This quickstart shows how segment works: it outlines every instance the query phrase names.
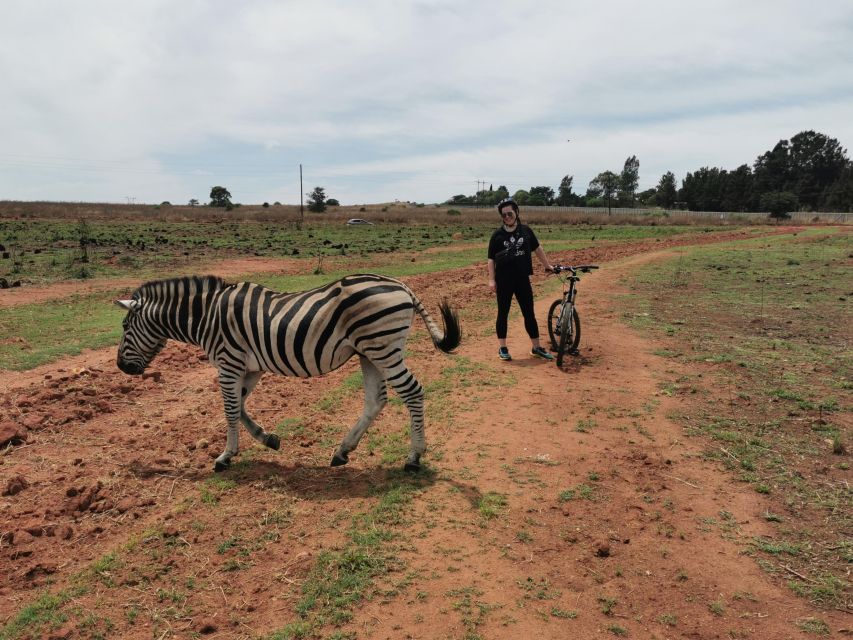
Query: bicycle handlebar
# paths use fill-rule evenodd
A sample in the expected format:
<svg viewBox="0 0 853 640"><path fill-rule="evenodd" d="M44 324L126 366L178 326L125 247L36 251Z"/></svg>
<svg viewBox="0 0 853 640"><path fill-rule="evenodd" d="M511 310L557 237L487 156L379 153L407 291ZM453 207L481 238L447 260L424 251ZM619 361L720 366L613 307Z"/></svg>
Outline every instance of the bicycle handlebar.
<svg viewBox="0 0 853 640"><path fill-rule="evenodd" d="M597 265L578 265L574 266L566 265L552 265L552 272L556 274L566 271L568 271L574 274L578 271L585 273L589 273L592 269L597 269L600 267Z"/></svg>

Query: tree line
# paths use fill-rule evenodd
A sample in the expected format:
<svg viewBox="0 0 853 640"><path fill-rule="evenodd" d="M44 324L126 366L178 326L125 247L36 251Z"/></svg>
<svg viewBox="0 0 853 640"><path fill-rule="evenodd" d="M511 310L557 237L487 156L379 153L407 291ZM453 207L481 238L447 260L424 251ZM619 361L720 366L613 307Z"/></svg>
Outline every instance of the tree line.
<svg viewBox="0 0 853 640"><path fill-rule="evenodd" d="M340 206L338 199L328 197L325 192L325 188L319 186L314 188L311 192L306 193L309 211L316 212L324 212L328 206ZM217 185L211 188L209 207L221 207L229 211L240 204L236 204L231 201L232 196L229 190L222 186ZM198 206L199 202L197 199L192 199L188 202L190 206ZM269 202L263 202L263 207L269 207ZM280 202L275 202L275 205L280 205Z"/></svg>
<svg viewBox="0 0 853 640"><path fill-rule="evenodd" d="M626 159L621 172L603 171L590 181L584 195L573 192L573 175L563 177L556 192L551 186L535 186L510 193L505 185L480 191L472 196L462 194L451 197L446 203L454 205L475 204L493 205L511 195L520 205L610 207L658 206L666 209L679 208L697 211L761 211L779 215L794 211L822 211L853 212L853 164L838 141L821 133L810 130L798 133L789 140L780 140L772 149L757 157L752 165L743 164L733 170L705 166L686 174L679 187L672 171L663 174L655 187L638 192L640 161L633 155Z"/></svg>

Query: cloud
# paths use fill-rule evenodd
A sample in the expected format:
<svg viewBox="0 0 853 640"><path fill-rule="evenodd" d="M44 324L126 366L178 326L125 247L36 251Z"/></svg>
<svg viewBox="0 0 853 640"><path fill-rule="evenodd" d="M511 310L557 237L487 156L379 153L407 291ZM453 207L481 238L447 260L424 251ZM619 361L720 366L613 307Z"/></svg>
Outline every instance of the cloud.
<svg viewBox="0 0 853 640"><path fill-rule="evenodd" d="M839 0L808 6L798 2L586 2L399 2L323 0L312 2L198 0L177 4L159 1L63 3L10 1L0 28L0 68L5 116L0 122L0 198L123 200L129 193L145 201L205 199L213 180L226 185L243 202L298 201L298 165L301 161L335 198L365 202L394 198L433 201L473 189L478 178L523 186L558 183L563 174L573 172L577 189L605 167L617 171L628 154L641 158L641 184L655 183L664 169L681 173L706 165L750 163L779 139L812 127L851 145L850 114L853 110L853 6Z"/></svg>

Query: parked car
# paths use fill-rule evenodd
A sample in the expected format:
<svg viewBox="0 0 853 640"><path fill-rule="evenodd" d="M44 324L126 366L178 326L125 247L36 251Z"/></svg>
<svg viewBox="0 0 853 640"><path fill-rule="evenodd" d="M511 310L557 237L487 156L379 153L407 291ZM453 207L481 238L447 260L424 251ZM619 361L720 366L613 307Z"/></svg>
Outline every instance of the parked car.
<svg viewBox="0 0 853 640"><path fill-rule="evenodd" d="M349 219L346 223L346 224L351 225L371 225L375 224L371 222L364 219L356 218L352 218L354 219Z"/></svg>

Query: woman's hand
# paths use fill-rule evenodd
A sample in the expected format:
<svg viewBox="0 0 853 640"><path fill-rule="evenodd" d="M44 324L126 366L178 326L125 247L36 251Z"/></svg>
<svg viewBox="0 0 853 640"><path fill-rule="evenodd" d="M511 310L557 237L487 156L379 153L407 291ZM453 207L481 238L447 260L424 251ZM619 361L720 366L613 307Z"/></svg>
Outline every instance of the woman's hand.
<svg viewBox="0 0 853 640"><path fill-rule="evenodd" d="M493 280L489 280L489 286L492 292L495 293L496 291L496 281L492 279Z"/></svg>

